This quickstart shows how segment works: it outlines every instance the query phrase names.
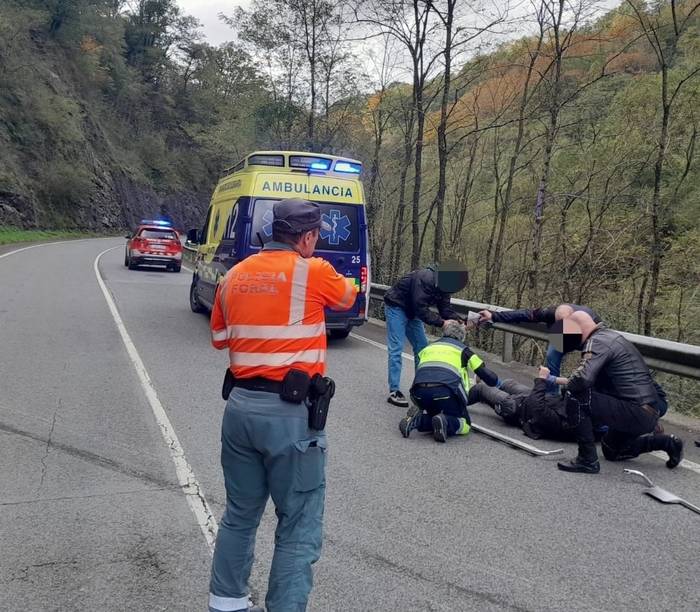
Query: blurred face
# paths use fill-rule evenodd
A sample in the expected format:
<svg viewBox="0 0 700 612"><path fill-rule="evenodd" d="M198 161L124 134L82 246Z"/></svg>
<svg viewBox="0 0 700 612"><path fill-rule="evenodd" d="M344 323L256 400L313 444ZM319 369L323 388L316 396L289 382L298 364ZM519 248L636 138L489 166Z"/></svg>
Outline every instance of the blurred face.
<svg viewBox="0 0 700 612"><path fill-rule="evenodd" d="M302 257L307 258L311 257L315 250L319 237L320 231L318 228L305 232L297 245L297 250Z"/></svg>
<svg viewBox="0 0 700 612"><path fill-rule="evenodd" d="M578 323L570 319L557 320L550 328L549 333L550 342L560 353L567 353L572 351L579 350L583 341L582 330Z"/></svg>

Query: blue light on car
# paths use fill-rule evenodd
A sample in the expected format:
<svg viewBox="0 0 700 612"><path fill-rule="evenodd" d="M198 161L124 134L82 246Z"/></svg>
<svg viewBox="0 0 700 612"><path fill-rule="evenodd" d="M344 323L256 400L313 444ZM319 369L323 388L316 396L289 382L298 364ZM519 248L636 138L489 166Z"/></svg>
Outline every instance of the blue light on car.
<svg viewBox="0 0 700 612"><path fill-rule="evenodd" d="M142 225L154 225L168 227L172 227L172 223L170 221L160 220L152 220L144 219L140 221L141 226Z"/></svg>
<svg viewBox="0 0 700 612"><path fill-rule="evenodd" d="M324 162L314 162L310 164L311 169L320 170L327 170L329 164L328 164Z"/></svg>
<svg viewBox="0 0 700 612"><path fill-rule="evenodd" d="M338 161L335 165L335 171L345 173L349 173L358 174L361 172L362 166L360 163L355 163L342 161Z"/></svg>

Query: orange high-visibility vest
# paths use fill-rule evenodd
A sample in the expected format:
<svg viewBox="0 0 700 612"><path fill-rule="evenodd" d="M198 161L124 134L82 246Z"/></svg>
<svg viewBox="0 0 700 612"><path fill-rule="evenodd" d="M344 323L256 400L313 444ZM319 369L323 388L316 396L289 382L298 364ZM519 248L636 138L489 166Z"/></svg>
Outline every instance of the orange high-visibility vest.
<svg viewBox="0 0 700 612"><path fill-rule="evenodd" d="M312 376L317 373L324 375L327 344L324 311L325 306L338 310L346 310L353 305L358 292L354 283L337 273L331 264L323 259L315 257L305 259L296 252L281 245L277 248L269 245L260 252L247 258L236 265L227 273L217 289L210 323L213 346L218 349L229 348L230 368L236 378L263 377L280 382L290 368L300 369Z"/></svg>

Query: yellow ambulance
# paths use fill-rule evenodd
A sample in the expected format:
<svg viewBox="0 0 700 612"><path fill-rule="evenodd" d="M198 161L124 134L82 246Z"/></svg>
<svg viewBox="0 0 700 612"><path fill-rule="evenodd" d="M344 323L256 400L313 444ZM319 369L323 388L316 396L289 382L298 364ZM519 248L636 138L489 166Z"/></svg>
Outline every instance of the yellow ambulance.
<svg viewBox="0 0 700 612"><path fill-rule="evenodd" d="M366 322L368 314L370 275L367 223L363 188L360 179L363 165L359 161L342 157L304 152L280 151L261 151L252 153L224 173L214 191L203 227L188 231L188 243L197 248L190 294L190 307L195 312L211 310L218 281L237 262L258 251L272 236L273 204L283 198L302 198L319 203L323 217L330 229L321 231L315 254L329 261L339 273L354 280L360 291L354 307L346 312L326 311L326 326L332 337L346 338L352 328Z"/></svg>

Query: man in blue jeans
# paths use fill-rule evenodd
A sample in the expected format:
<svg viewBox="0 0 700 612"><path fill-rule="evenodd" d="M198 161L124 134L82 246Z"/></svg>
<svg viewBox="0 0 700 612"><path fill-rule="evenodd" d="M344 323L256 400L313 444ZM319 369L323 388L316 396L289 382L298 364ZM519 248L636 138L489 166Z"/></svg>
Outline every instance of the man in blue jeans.
<svg viewBox="0 0 700 612"><path fill-rule="evenodd" d="M467 270L457 264L447 263L439 267L431 265L411 272L400 279L386 294L384 298L387 331L389 395L387 401L395 406L408 407L408 401L400 389L403 344L407 338L410 343L414 354L416 368L419 362L419 353L427 346L428 342L423 323L442 328L448 319L459 321L460 317L450 304L451 295L465 286L468 280ZM430 306L436 306L438 313L430 311Z"/></svg>
<svg viewBox="0 0 700 612"><path fill-rule="evenodd" d="M589 307L575 304L566 303L561 305L542 308L496 311L483 310L479 312L482 322L498 322L512 324L531 322L539 322L551 325L568 317L575 312L581 311L587 313L597 324L602 322L600 316ZM545 362L551 376L547 381L546 390L548 394L559 394L559 387L553 379L560 376L563 356L567 351L550 343L547 350Z"/></svg>

